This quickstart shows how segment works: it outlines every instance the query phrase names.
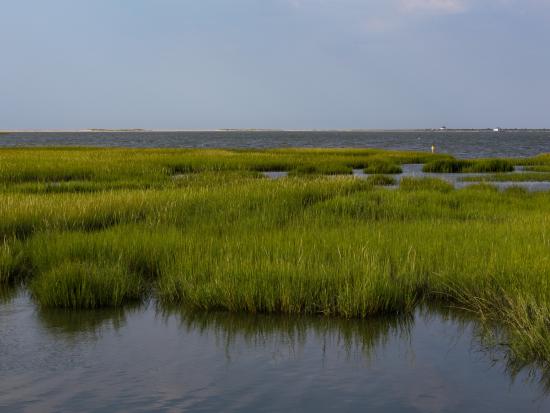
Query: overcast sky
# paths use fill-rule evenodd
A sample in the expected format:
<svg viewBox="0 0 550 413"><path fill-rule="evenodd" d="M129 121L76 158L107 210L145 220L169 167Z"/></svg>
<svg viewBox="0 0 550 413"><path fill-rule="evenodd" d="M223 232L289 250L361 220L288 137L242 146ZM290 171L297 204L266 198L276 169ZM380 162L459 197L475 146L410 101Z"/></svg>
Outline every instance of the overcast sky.
<svg viewBox="0 0 550 413"><path fill-rule="evenodd" d="M446 126L453 127L550 127L550 0L0 0L0 129L147 128L167 129L254 128L408 128Z"/></svg>

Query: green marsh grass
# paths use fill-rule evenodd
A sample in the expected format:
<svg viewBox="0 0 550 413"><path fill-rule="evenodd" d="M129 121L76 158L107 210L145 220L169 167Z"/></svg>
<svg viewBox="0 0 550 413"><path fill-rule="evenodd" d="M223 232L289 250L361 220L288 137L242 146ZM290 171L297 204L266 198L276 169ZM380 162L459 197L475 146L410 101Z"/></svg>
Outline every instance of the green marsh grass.
<svg viewBox="0 0 550 413"><path fill-rule="evenodd" d="M92 309L104 307L117 307L128 302L141 300L144 293L143 283L141 279L125 271L121 266L106 265L95 261L75 262L66 261L37 276L30 282L29 287L31 292L41 306L46 307L76 309Z"/></svg>
<svg viewBox="0 0 550 413"><path fill-rule="evenodd" d="M369 174L397 174L402 173L402 168L398 164L385 160L375 159L368 162L368 166L364 168L364 173Z"/></svg>
<svg viewBox="0 0 550 413"><path fill-rule="evenodd" d="M526 172L522 173L506 173L492 174L480 176L469 176L461 178L461 181L466 182L543 182L550 181L550 173L538 172Z"/></svg>
<svg viewBox="0 0 550 413"><path fill-rule="evenodd" d="M436 178L420 178L406 177L401 180L400 187L401 191L415 191L424 190L444 192L451 192L454 188L452 184L444 180Z"/></svg>
<svg viewBox="0 0 550 413"><path fill-rule="evenodd" d="M497 322L502 326L507 344L522 361L550 361L550 194L510 190L500 192L484 183L456 191L450 183L437 179L402 178L398 191L376 187L394 181L391 177L376 175L364 179L343 175L353 168L368 168L369 161L385 165L446 160L450 157L374 150L283 149L267 151L229 150L56 149L0 149L0 281L1 285L23 282L41 306L75 309L118 307L153 296L160 304L197 310L300 315L327 315L348 318L364 318L389 314L410 315L420 304L437 303L462 309L489 323ZM507 169L509 161L481 161L472 161L478 170ZM261 170L285 170L291 172L288 178L272 181L259 174ZM549 158L539 157L524 161L543 165Z"/></svg>
<svg viewBox="0 0 550 413"><path fill-rule="evenodd" d="M22 243L16 240L11 240L11 242L4 238L4 242L0 242L0 288L4 285L13 286L21 282L25 276L29 271L28 262L25 258Z"/></svg>
<svg viewBox="0 0 550 413"><path fill-rule="evenodd" d="M514 169L514 164L512 161L504 159L487 159L465 160L447 159L449 160L437 160L426 163L423 167L423 172L436 173L477 173L500 172L512 172Z"/></svg>
<svg viewBox="0 0 550 413"><path fill-rule="evenodd" d="M396 185L397 181L392 177L386 175L376 174L367 177L366 182L373 185L382 186L389 186Z"/></svg>

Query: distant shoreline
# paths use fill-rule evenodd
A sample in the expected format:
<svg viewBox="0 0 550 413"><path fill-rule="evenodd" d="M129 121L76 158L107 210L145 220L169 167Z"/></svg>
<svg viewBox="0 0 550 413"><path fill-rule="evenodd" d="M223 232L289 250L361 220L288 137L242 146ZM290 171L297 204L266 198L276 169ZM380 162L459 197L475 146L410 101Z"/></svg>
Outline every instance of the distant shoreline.
<svg viewBox="0 0 550 413"><path fill-rule="evenodd" d="M214 133L233 132L335 132L344 133L373 132L439 132L443 133L448 132L493 132L492 128L453 128L441 129L435 128L413 129L258 129L250 128L236 129L226 128L224 129L32 129L10 130L0 130L0 134L15 133L169 133L180 132L189 133L210 132ZM493 133L500 133L508 131L540 131L549 132L550 128L501 128L500 131Z"/></svg>

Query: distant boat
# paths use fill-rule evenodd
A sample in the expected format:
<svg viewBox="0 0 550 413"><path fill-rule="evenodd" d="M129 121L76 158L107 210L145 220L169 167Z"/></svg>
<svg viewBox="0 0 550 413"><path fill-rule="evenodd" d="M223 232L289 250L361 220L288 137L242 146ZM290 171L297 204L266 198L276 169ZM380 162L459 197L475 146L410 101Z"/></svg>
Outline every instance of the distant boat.
<svg viewBox="0 0 550 413"><path fill-rule="evenodd" d="M501 132L501 128L493 128L492 131L495 132Z"/></svg>

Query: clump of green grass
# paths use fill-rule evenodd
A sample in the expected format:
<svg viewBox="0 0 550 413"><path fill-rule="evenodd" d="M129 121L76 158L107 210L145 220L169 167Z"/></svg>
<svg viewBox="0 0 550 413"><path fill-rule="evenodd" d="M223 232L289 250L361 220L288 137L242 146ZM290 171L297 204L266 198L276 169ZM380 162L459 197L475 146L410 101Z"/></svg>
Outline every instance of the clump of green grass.
<svg viewBox="0 0 550 413"><path fill-rule="evenodd" d="M530 196L529 191L525 188L515 185L505 188L504 192L509 195L525 197L523 196Z"/></svg>
<svg viewBox="0 0 550 413"><path fill-rule="evenodd" d="M375 159L377 160L369 161L367 166L364 170L365 173L370 174L397 174L402 173L402 168L398 165L387 160L379 159Z"/></svg>
<svg viewBox="0 0 550 413"><path fill-rule="evenodd" d="M119 266L92 262L74 262L66 261L44 273L37 276L31 281L29 287L33 295L40 305L46 307L77 309L91 309L103 307L117 307L127 302L140 300L144 294L144 284L140 278L132 275Z"/></svg>
<svg viewBox="0 0 550 413"><path fill-rule="evenodd" d="M426 163L422 168L423 172L432 173L458 173L463 172L464 168L470 163L467 161L452 159L448 160L438 160Z"/></svg>
<svg viewBox="0 0 550 413"><path fill-rule="evenodd" d="M514 170L514 166L511 161L503 159L490 159L468 160L462 160L450 159L448 160L434 160L436 161L426 163L423 167L423 172L434 173L477 173L500 172L511 172Z"/></svg>
<svg viewBox="0 0 550 413"><path fill-rule="evenodd" d="M271 313L340 315L346 317L364 317L375 314L411 312L415 301L414 284L387 261L354 250L348 246L338 251L335 240L315 242L312 234L296 238L293 233L280 233L275 237L239 236L238 241L209 239L201 244L186 242L174 261L163 272L163 276L159 280L158 289L160 300L169 303L182 303L203 310L220 310ZM199 248L207 252L202 258L196 253Z"/></svg>
<svg viewBox="0 0 550 413"><path fill-rule="evenodd" d="M425 190L443 192L451 192L454 188L452 184L444 180L435 178L416 178L406 177L401 180L400 185L400 189L404 191L414 191Z"/></svg>
<svg viewBox="0 0 550 413"><path fill-rule="evenodd" d="M525 169L526 171L539 172L539 173L550 172L550 165L539 165L535 166L527 166Z"/></svg>
<svg viewBox="0 0 550 413"><path fill-rule="evenodd" d="M313 165L302 165L295 168L289 171L289 176L313 175L317 174L324 175L347 175L352 174L352 168L348 166L344 165L334 164L323 164L317 165L311 164Z"/></svg>
<svg viewBox="0 0 550 413"><path fill-rule="evenodd" d="M397 181L393 177L385 175L381 175L377 174L376 175L372 175L368 177L367 176L366 182L373 185L380 186L389 186L396 185Z"/></svg>
<svg viewBox="0 0 550 413"><path fill-rule="evenodd" d="M514 166L512 162L508 160L502 159L481 159L479 160L474 160L470 166L464 169L465 172L474 173L502 172L510 172L514 171Z"/></svg>
<svg viewBox="0 0 550 413"><path fill-rule="evenodd" d="M5 243L0 244L0 285L7 284L13 280L14 266L15 260L13 256L12 250L8 244L4 242Z"/></svg>
<svg viewBox="0 0 550 413"><path fill-rule="evenodd" d="M0 242L0 287L6 285L13 285L22 280L28 271L28 266L22 251L21 243L15 240L11 242L6 241Z"/></svg>
<svg viewBox="0 0 550 413"><path fill-rule="evenodd" d="M469 191L494 193L498 192L498 188L496 186L486 182L480 182L482 183L469 185L463 188L462 187L462 191L466 191L467 192Z"/></svg>
<svg viewBox="0 0 550 413"><path fill-rule="evenodd" d="M508 173L494 174L479 176L470 176L461 178L461 181L468 182L543 182L550 181L550 173L541 173L543 172L531 173L526 172L524 173L516 173L512 174Z"/></svg>

